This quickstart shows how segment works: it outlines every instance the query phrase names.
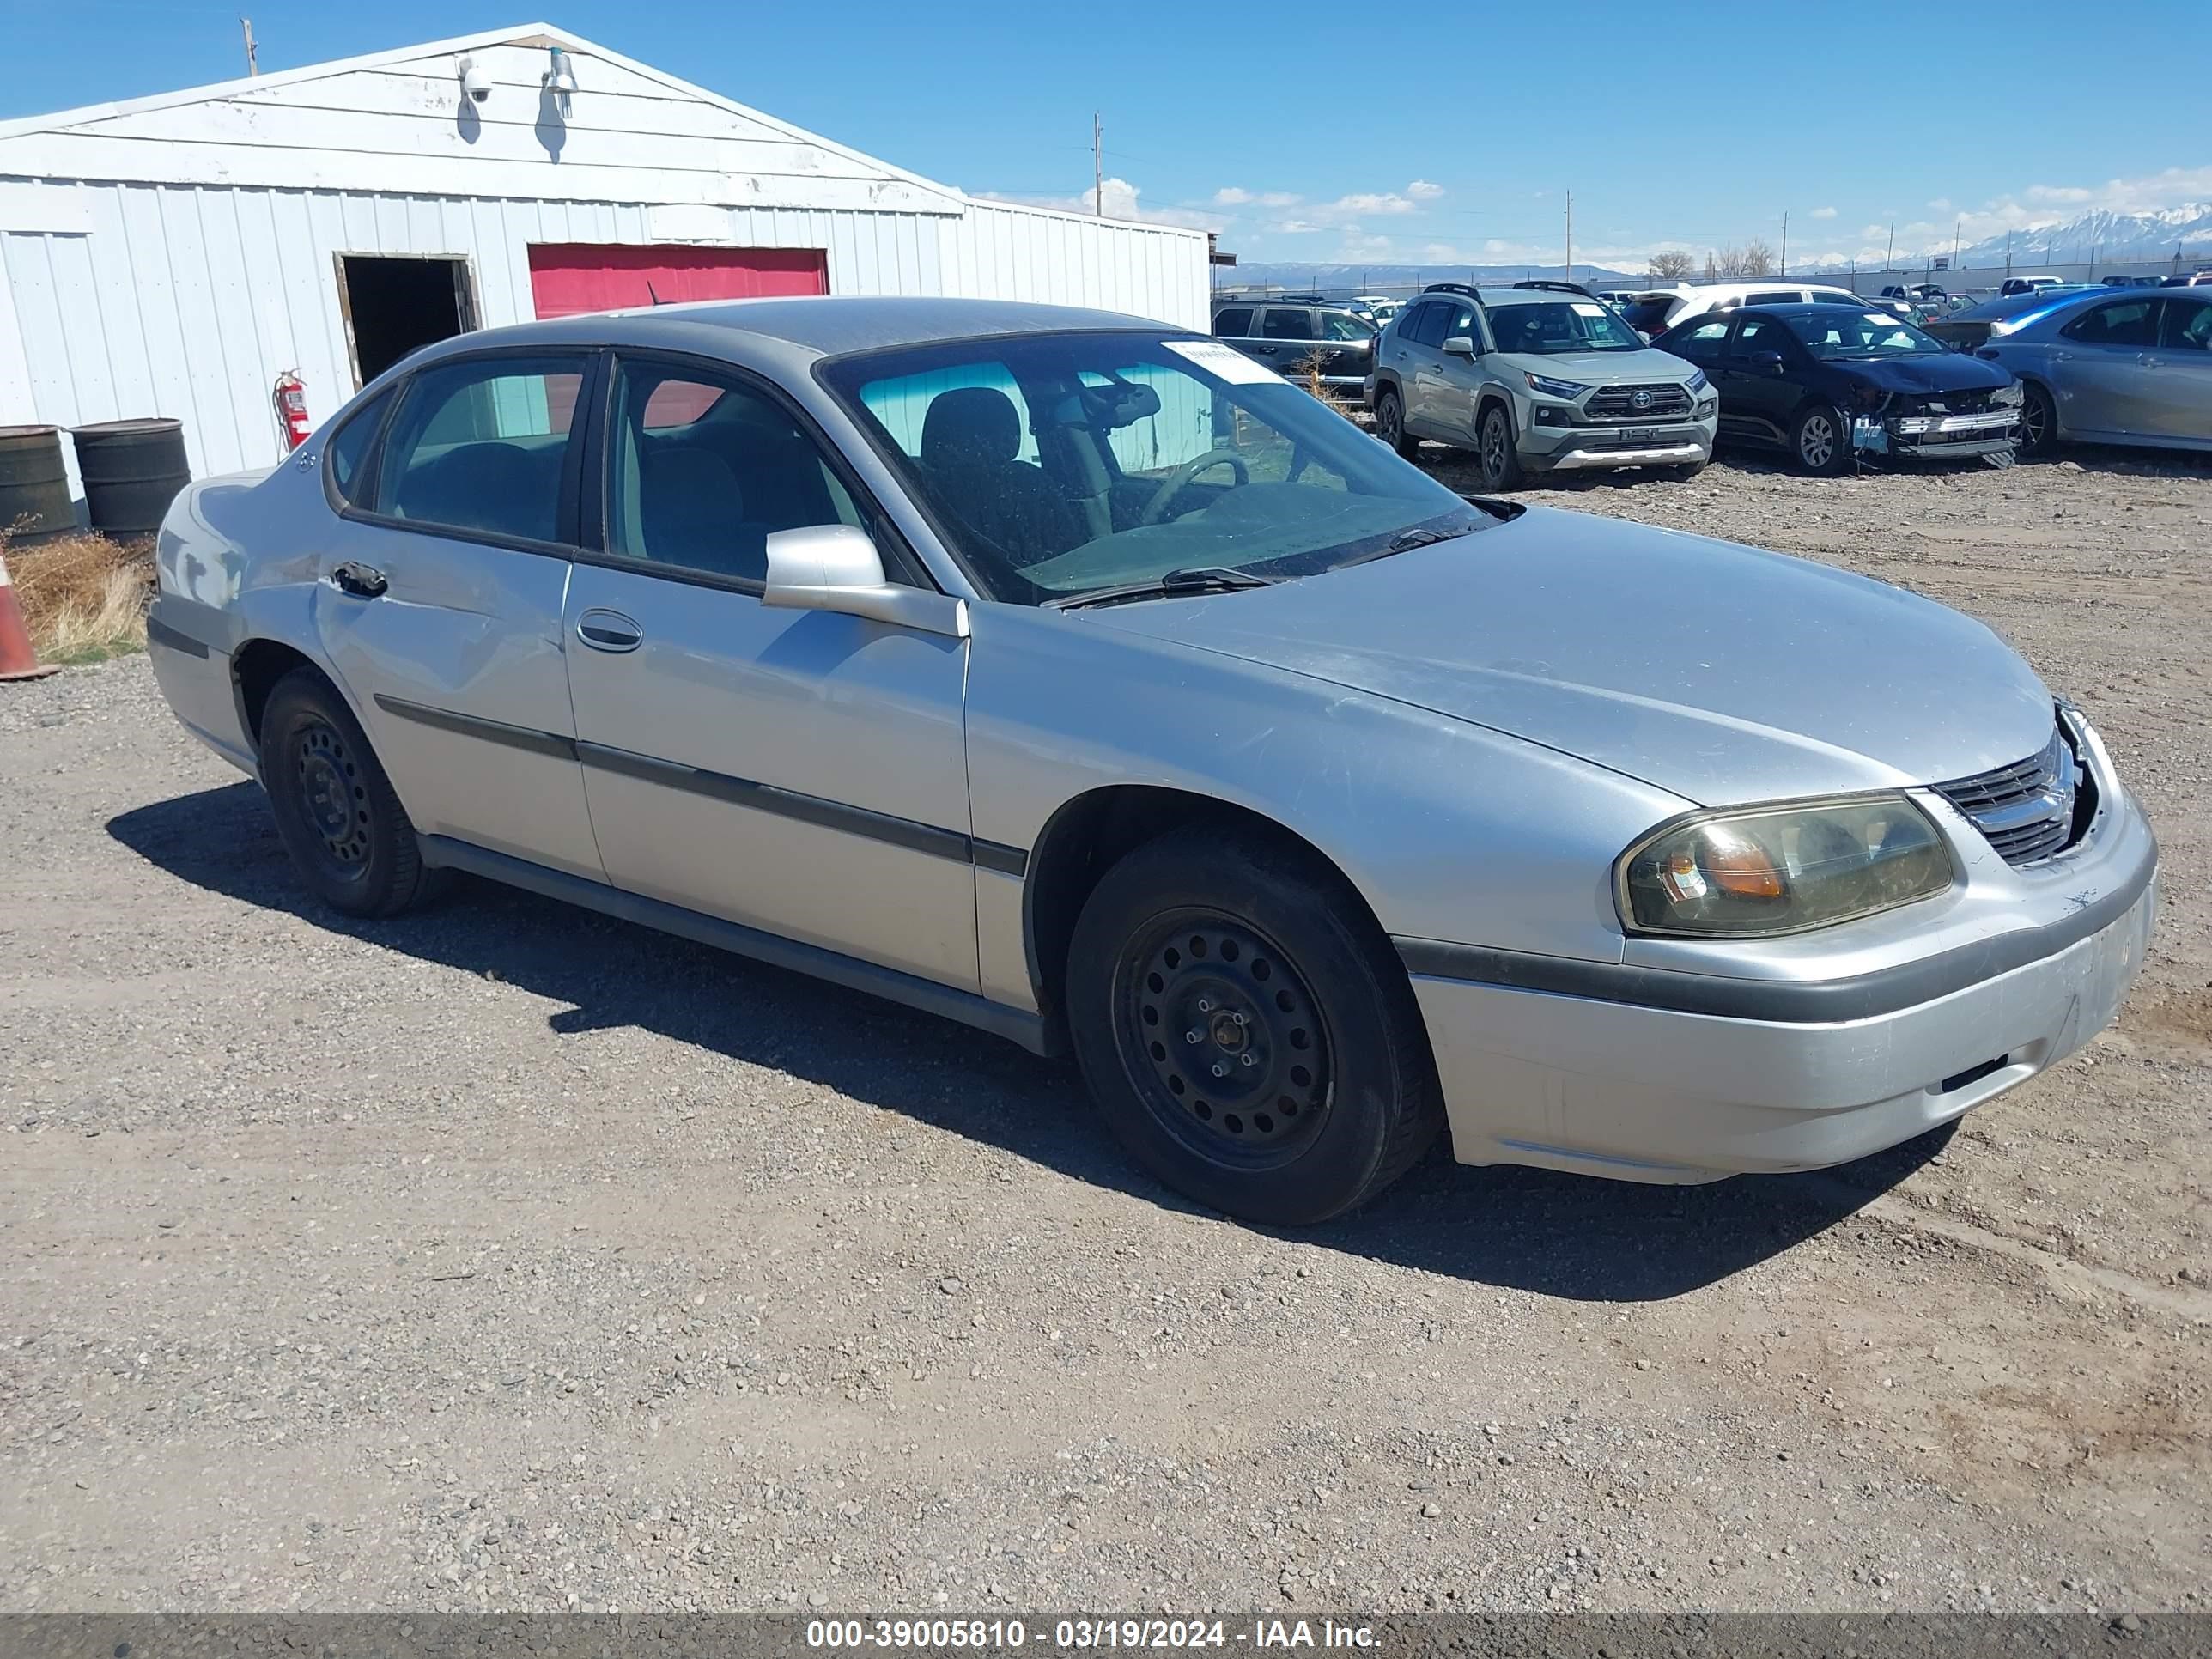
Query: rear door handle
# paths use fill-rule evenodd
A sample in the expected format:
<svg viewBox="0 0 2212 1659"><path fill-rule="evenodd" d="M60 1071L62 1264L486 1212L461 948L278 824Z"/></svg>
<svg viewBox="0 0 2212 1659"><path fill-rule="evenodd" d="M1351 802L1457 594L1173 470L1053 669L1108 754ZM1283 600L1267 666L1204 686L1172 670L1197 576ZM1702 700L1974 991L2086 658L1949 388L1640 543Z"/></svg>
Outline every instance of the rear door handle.
<svg viewBox="0 0 2212 1659"><path fill-rule="evenodd" d="M386 592L388 584L385 573L356 562L348 561L336 565L330 573L331 583L341 592L353 597L368 599L379 597Z"/></svg>
<svg viewBox="0 0 2212 1659"><path fill-rule="evenodd" d="M589 609L580 617L575 630L580 641L593 649L614 654L636 650L643 641L642 629L635 621L618 611L600 608Z"/></svg>

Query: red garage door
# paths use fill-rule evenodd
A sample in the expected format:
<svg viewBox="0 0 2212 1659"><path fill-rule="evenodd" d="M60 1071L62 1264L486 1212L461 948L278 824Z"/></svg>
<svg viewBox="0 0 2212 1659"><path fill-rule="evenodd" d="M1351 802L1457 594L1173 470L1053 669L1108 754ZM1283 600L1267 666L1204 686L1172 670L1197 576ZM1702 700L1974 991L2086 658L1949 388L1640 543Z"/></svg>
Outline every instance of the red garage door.
<svg viewBox="0 0 2212 1659"><path fill-rule="evenodd" d="M549 244L531 246L528 252L536 314L541 319L609 309L682 301L827 294L826 255L820 250L758 249L665 246Z"/></svg>

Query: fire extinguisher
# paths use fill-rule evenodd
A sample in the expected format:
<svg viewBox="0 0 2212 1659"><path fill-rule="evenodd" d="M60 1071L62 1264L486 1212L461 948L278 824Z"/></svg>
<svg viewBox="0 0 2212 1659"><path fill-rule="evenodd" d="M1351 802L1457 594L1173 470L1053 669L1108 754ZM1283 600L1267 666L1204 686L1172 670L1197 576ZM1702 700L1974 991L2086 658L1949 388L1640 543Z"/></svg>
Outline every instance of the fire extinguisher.
<svg viewBox="0 0 2212 1659"><path fill-rule="evenodd" d="M296 371L287 371L277 376L274 390L274 402L286 431L288 449L295 448L306 440L310 431L310 423L301 378Z"/></svg>

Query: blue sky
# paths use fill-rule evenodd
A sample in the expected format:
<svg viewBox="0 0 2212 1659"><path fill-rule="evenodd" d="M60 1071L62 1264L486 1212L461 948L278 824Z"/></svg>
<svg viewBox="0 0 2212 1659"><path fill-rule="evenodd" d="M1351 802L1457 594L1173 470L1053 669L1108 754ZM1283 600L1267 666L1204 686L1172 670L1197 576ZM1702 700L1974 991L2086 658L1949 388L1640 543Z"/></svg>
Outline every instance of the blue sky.
<svg viewBox="0 0 2212 1659"><path fill-rule="evenodd" d="M975 192L1089 207L1091 112L1103 117L1109 210L1213 226L1247 259L1429 264L1559 260L1571 190L1577 258L1633 265L1656 246L1703 250L1759 236L1776 245L1789 211L1790 256L1880 254L1893 218L1900 254L1966 241L2102 206L2129 212L2212 199L2212 37L2205 0L2136 0L2114 10L2021 0L1994 3L1783 7L1536 5L1425 7L1409 21L1386 6L1276 1L1255 8L1151 3L757 4L535 0L544 20L899 165ZM380 0L376 5L184 0L0 0L11 72L0 82L0 118L179 88L242 72L237 11L252 14L264 71L528 21L526 4Z"/></svg>

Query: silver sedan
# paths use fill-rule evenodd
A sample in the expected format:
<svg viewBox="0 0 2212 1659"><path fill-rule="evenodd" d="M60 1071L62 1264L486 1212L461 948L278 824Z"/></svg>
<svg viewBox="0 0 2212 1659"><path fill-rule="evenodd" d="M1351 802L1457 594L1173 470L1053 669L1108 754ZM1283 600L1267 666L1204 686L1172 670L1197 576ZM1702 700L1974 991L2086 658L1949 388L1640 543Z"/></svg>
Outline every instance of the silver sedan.
<svg viewBox="0 0 2212 1659"><path fill-rule="evenodd" d="M2052 1065L2111 1020L2143 955L2155 899L2154 836L2090 725L1981 624L1891 586L1752 549L1568 513L1455 496L1291 384L1208 338L1119 316L994 302L854 299L769 301L567 319L459 337L398 365L273 473L194 485L162 529L151 652L165 695L187 729L262 783L304 884L339 912L385 917L414 907L451 871L513 884L944 1014L1047 1054L1071 1050L1113 1131L1158 1178L1212 1208L1272 1223L1319 1221L1373 1196L1448 1126L1456 1158L1669 1183L1834 1164L1917 1136Z"/></svg>
<svg viewBox="0 0 2212 1659"><path fill-rule="evenodd" d="M1995 322L1976 354L2008 368L2023 385L2021 453L2046 453L2064 440L2212 452L2212 290L2133 289L2072 295Z"/></svg>

